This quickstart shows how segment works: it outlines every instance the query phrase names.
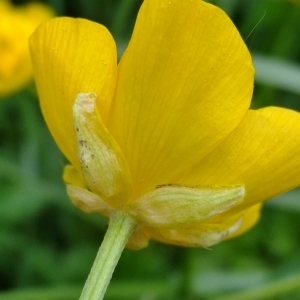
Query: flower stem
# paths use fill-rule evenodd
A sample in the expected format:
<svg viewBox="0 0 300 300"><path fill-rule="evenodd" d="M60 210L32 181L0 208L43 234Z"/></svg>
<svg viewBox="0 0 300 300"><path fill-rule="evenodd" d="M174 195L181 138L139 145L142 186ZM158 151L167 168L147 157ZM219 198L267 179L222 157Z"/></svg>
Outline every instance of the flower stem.
<svg viewBox="0 0 300 300"><path fill-rule="evenodd" d="M99 300L103 299L105 293L119 259L124 248L131 234L136 227L136 223L124 212L116 212L111 215L109 226L103 241L97 255L86 282L79 300Z"/></svg>

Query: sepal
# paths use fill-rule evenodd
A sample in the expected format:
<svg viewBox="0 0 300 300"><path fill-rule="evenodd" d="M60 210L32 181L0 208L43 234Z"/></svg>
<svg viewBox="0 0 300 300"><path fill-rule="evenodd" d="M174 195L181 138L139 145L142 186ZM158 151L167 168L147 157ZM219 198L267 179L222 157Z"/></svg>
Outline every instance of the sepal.
<svg viewBox="0 0 300 300"><path fill-rule="evenodd" d="M97 96L95 93L79 93L73 107L73 117L74 127L76 131L77 144L78 148L78 156L83 176L89 189L93 192L97 194L103 199L115 208L125 203L124 200L129 199L131 191L131 179L127 164L119 147L114 139L103 123L100 115L97 110L96 102Z"/></svg>
<svg viewBox="0 0 300 300"><path fill-rule="evenodd" d="M132 203L130 203L129 211L142 223L157 228L181 229L186 228L203 221L217 214L224 212L243 201L245 194L245 189L243 185L223 186L197 187L190 187L174 185L163 185L146 193Z"/></svg>
<svg viewBox="0 0 300 300"><path fill-rule="evenodd" d="M86 213L93 213L97 212L109 217L112 212L112 208L104 201L97 195L85 189L80 187L67 184L66 186L68 195L71 200L72 204Z"/></svg>

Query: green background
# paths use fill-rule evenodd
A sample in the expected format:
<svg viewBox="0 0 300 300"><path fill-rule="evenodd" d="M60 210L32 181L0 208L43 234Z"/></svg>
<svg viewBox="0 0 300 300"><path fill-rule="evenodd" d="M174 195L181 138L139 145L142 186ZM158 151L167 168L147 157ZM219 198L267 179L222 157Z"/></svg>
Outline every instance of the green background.
<svg viewBox="0 0 300 300"><path fill-rule="evenodd" d="M16 299L29 300L61 300L78 299L81 290L107 227L107 219L99 215L86 215L71 205L61 178L62 170L66 162L54 143L42 118L35 89L33 83L29 88L0 102L0 300ZM300 190L295 190L266 203L263 210L261 220L255 228L239 238L219 244L209 249L193 249L169 246L152 241L147 249L137 251L125 250L118 265L105 299L133 299L148 300L171 299L217 299L221 300L246 299L300 299ZM300 5L298 1L269 0L216 0L211 2L223 8L233 20L252 54L257 71L252 108L274 105L300 110ZM128 43L141 0L50 0L45 2L52 6L58 14L91 19L107 26L116 40L120 55Z"/></svg>

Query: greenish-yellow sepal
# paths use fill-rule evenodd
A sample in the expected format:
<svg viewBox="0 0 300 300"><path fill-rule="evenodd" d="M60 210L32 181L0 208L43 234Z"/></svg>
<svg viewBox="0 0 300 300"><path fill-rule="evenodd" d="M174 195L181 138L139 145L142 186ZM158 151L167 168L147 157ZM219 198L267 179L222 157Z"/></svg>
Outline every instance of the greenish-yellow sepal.
<svg viewBox="0 0 300 300"><path fill-rule="evenodd" d="M85 189L80 187L67 184L67 192L70 199L73 204L74 205L86 213L93 213L97 212L102 214L106 216L109 216L112 212L113 211L111 207L97 195Z"/></svg>
<svg viewBox="0 0 300 300"><path fill-rule="evenodd" d="M143 195L131 204L130 211L140 222L158 228L168 228L173 229L182 228L186 228L209 218L215 215L226 211L235 205L242 202L245 195L244 185L208 187L189 187L173 185L165 185L152 190Z"/></svg>
<svg viewBox="0 0 300 300"><path fill-rule="evenodd" d="M195 226L191 226L190 228L168 229L156 229L153 233L153 238L160 241L164 241L168 243L179 245L187 247L202 247L207 248L216 244L217 244L232 234L239 230L243 222L243 218L239 218L226 226L225 227L223 223L221 226L213 226L213 224L199 224Z"/></svg>
<svg viewBox="0 0 300 300"><path fill-rule="evenodd" d="M94 93L82 93L77 96L73 109L73 119L78 145L78 156L83 176L89 189L98 195L114 207L118 207L124 199L128 199L131 192L131 179L127 164L119 147L103 123L100 115L97 110L96 103L97 95Z"/></svg>

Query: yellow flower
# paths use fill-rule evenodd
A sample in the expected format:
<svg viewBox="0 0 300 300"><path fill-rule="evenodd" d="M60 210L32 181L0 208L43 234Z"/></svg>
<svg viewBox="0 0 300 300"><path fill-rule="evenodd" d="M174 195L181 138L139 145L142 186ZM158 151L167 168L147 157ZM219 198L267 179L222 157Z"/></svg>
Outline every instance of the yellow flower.
<svg viewBox="0 0 300 300"><path fill-rule="evenodd" d="M7 0L0 0L0 58L1 62L0 67L0 97L4 97L12 93L25 86L33 76L33 74L28 46L28 41L29 37L40 23L48 19L53 16L53 11L48 7L44 5L36 3L32 3L25 6L15 7Z"/></svg>
<svg viewBox="0 0 300 300"><path fill-rule="evenodd" d="M256 110L248 110L252 95L254 71L250 55L239 34L229 18L219 8L198 0L145 0L140 10L129 45L117 68L115 44L109 32L103 26L83 19L57 18L42 25L31 38L31 48L35 77L44 116L52 134L60 148L72 165L66 167L64 175L68 193L73 203L86 212L99 212L108 216L115 211L124 211L139 224L129 242L129 246L136 248L145 247L150 239L178 245L207 247L221 241L241 234L253 226L258 220L262 201L298 186L300 182L300 115L294 111L273 107Z"/></svg>

